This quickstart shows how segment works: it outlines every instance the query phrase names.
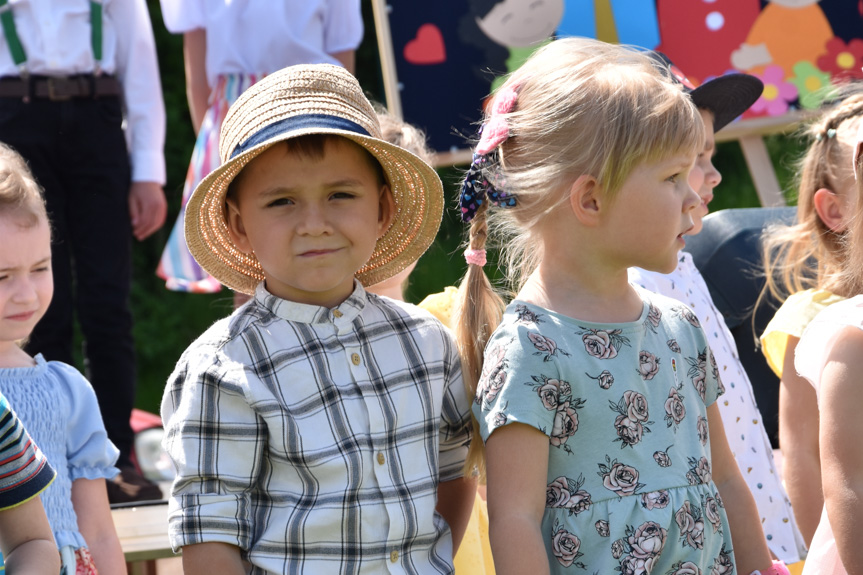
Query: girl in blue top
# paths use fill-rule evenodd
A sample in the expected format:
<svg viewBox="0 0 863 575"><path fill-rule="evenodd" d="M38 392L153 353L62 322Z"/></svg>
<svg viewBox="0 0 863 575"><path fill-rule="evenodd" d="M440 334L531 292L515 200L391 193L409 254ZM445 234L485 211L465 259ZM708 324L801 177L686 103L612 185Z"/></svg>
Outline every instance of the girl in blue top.
<svg viewBox="0 0 863 575"><path fill-rule="evenodd" d="M631 287L626 272L630 266L672 272L699 199L686 180L705 138L699 113L687 96L659 73L643 53L591 40L568 38L543 47L509 78L495 96L460 199L464 219L471 221L467 273L461 289L457 331L478 424L477 438L485 441L491 542L497 573L563 573L721 575L774 572L753 500L729 450L715 400L724 391L706 338L694 314L681 303ZM488 230L502 232L503 256L518 294L504 312L483 271ZM482 467L482 442L475 442L468 465Z"/></svg>
<svg viewBox="0 0 863 575"><path fill-rule="evenodd" d="M40 190L21 157L9 148L0 145L0 296L0 390L57 472L56 480L40 495L63 563L61 574L126 574L125 563L110 513L105 481L118 473L114 465L119 453L107 438L94 392L89 383L72 367L59 362L47 362L40 356L30 357L19 346L44 314L52 298L53 288L51 269L50 228Z"/></svg>

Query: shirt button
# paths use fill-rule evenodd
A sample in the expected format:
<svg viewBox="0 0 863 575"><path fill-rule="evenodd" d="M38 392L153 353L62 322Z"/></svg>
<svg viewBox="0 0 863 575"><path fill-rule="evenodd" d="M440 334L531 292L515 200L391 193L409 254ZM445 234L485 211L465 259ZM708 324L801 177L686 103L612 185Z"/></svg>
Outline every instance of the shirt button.
<svg viewBox="0 0 863 575"><path fill-rule="evenodd" d="M336 309L335 308L332 312L334 317L336 318L340 318L344 315L343 314L340 310Z"/></svg>
<svg viewBox="0 0 863 575"><path fill-rule="evenodd" d="M380 465L383 465L385 462L385 455L381 452L380 451L377 455L377 460Z"/></svg>
<svg viewBox="0 0 863 575"><path fill-rule="evenodd" d="M394 550L390 553L390 558L391 562L395 563L399 560L399 555L398 551Z"/></svg>
<svg viewBox="0 0 863 575"><path fill-rule="evenodd" d="M359 355L360 354L354 353L351 355L351 359L352 363L356 366L359 366L361 362L361 359Z"/></svg>

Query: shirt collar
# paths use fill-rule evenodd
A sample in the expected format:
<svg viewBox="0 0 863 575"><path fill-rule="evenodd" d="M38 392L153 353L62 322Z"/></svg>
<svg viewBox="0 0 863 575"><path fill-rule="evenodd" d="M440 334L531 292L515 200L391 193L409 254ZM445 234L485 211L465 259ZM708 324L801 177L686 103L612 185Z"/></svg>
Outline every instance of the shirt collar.
<svg viewBox="0 0 863 575"><path fill-rule="evenodd" d="M350 296L335 308L328 308L315 305L298 303L280 298L268 292L263 282L259 283L256 289L255 296L256 304L263 307L278 317L289 321L310 324L332 323L337 325L350 323L362 312L368 301L367 294L360 282L354 279L354 290Z"/></svg>

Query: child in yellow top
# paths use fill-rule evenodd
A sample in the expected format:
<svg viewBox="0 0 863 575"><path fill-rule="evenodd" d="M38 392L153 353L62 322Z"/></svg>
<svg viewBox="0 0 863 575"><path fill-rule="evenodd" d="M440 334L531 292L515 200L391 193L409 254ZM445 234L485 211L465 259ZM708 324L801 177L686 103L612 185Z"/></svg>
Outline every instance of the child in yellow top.
<svg viewBox="0 0 863 575"><path fill-rule="evenodd" d="M795 348L804 329L815 315L824 308L849 296L836 281L843 271L842 248L854 202L854 177L849 160L863 109L863 88L858 86L849 90L838 104L827 110L809 129L812 142L802 161L796 224L772 229L765 240L767 288L780 300L791 294L767 327L761 338L764 353L770 365L780 378L779 435L783 458L783 477L799 528L808 546L811 541L819 520L823 503L821 488L820 455L818 433L818 411L814 389L794 369Z"/></svg>

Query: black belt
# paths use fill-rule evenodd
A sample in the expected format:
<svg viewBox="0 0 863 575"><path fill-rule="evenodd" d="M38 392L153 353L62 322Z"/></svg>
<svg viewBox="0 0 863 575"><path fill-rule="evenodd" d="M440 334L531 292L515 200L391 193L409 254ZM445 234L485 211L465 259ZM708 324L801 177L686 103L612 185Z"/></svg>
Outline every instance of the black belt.
<svg viewBox="0 0 863 575"><path fill-rule="evenodd" d="M94 98L102 96L119 96L122 92L121 85L115 77L111 76L77 75L61 77L33 76L27 79L16 77L6 77L0 78L0 98L19 98L27 100L31 97L56 101L63 101L75 98Z"/></svg>

